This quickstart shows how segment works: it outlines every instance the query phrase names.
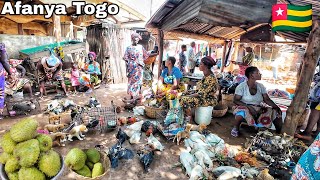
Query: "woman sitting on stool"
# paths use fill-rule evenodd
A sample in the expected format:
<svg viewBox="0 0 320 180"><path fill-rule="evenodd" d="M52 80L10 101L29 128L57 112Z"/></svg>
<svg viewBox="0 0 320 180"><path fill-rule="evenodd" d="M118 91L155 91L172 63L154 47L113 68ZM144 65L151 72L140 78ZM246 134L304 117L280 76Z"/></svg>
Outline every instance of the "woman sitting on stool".
<svg viewBox="0 0 320 180"><path fill-rule="evenodd" d="M217 63L210 57L208 56L203 58L202 57L199 68L203 73L205 77L200 81L197 84L195 93L184 95L181 96L181 98L180 103L184 110L187 116L187 121L193 122L192 117L191 109L194 108L202 106L215 106L218 104L216 96L216 92L218 91L219 87L218 81L211 70L211 68Z"/></svg>
<svg viewBox="0 0 320 180"><path fill-rule="evenodd" d="M239 133L239 129L241 122L245 120L249 126L264 127L271 127L273 121L275 126L277 133L280 133L282 125L282 121L281 116L282 113L280 108L270 99L268 95L265 87L260 83L256 82L257 80L261 80L261 74L258 68L253 66L249 67L245 70L245 74L248 79L249 80L238 85L235 91L234 102L237 106L236 106L234 111L235 119L235 127L231 130L231 135L238 138ZM265 103L272 107L266 107L261 103Z"/></svg>
<svg viewBox="0 0 320 180"><path fill-rule="evenodd" d="M184 92L185 88L183 84L180 84L180 79L182 78L182 74L178 67L174 67L176 60L174 57L169 57L165 62L166 67L162 72L157 85L157 95L161 97L166 97L167 100L171 100L176 98L179 91L180 92Z"/></svg>

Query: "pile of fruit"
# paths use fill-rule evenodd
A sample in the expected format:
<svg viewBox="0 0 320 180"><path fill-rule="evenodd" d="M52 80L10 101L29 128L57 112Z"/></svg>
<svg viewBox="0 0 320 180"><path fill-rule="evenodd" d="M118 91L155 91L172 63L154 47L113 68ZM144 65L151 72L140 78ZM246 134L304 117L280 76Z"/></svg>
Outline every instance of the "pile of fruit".
<svg viewBox="0 0 320 180"><path fill-rule="evenodd" d="M1 146L4 152L0 156L0 163L4 164L4 168L7 175L10 180L44 180L48 177L49 178L53 177L57 175L61 169L62 165L60 155L52 149L52 140L50 136L41 134L37 134L36 130L38 126L38 122L32 119L28 118L13 125L9 132L6 132L1 139Z"/></svg>
<svg viewBox="0 0 320 180"><path fill-rule="evenodd" d="M104 174L105 171L103 165L101 161L101 156L98 150L92 148L84 151L78 148L72 148L68 153L65 159L65 164L74 171L78 174L85 177L94 178L98 177Z"/></svg>

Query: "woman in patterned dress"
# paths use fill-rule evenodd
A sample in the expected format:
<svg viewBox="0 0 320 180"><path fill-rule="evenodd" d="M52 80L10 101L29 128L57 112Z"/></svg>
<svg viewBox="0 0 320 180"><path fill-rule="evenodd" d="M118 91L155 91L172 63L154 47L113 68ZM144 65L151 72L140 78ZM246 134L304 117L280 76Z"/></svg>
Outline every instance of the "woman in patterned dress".
<svg viewBox="0 0 320 180"><path fill-rule="evenodd" d="M5 45L6 44L0 43L0 78L0 119L3 119L3 113L5 98L5 73L6 71L8 75L8 79L12 79L13 78L10 70L10 66L7 61L7 57Z"/></svg>
<svg viewBox="0 0 320 180"><path fill-rule="evenodd" d="M141 98L141 88L143 84L143 69L145 65L144 62L147 58L152 56L156 56L158 54L154 53L152 54L146 51L142 45L138 44L139 40L142 40L141 36L137 33L134 33L131 35L132 45L128 46L126 50L123 58L126 62L127 66L127 72L128 84L127 93L130 95L131 99L129 100L124 99L125 102L133 101L133 100Z"/></svg>
<svg viewBox="0 0 320 180"><path fill-rule="evenodd" d="M9 61L10 69L12 76L16 77L15 78L8 81L8 84L7 82L5 93L9 95L13 95L16 92L22 89L23 89L28 92L30 97L33 97L32 91L31 82L29 79L25 78L25 74L26 72L25 68L21 65L23 61L23 60L10 59ZM10 82L11 81L13 82Z"/></svg>
<svg viewBox="0 0 320 180"><path fill-rule="evenodd" d="M215 106L218 104L216 96L216 93L219 87L218 81L211 70L211 69L216 63L211 57L208 56L203 58L202 57L201 62L199 68L204 74L204 78L200 81L197 84L197 89L195 93L182 95L181 98L180 103L184 110L187 116L187 120L191 122L192 122L192 118L191 109L194 108L202 106Z"/></svg>
<svg viewBox="0 0 320 180"><path fill-rule="evenodd" d="M295 167L293 175L292 174L291 180L319 180L320 178L320 132L314 141L310 146L306 152L301 156L296 166Z"/></svg>

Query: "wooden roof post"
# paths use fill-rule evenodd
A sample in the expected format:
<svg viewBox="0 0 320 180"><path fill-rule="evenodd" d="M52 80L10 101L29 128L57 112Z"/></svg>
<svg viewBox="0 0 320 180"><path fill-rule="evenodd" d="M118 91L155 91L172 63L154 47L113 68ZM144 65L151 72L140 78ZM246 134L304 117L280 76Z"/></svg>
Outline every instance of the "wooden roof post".
<svg viewBox="0 0 320 180"><path fill-rule="evenodd" d="M163 56L164 46L164 34L162 30L158 29L158 34L159 50L159 58L158 62L159 60L158 69L158 79L160 76L161 72L163 68L162 67Z"/></svg>
<svg viewBox="0 0 320 180"><path fill-rule="evenodd" d="M226 54L227 46L228 42L226 40L224 44L223 55L221 59L222 60L221 65L221 70L220 68L221 72L221 74L224 70L226 58Z"/></svg>
<svg viewBox="0 0 320 180"><path fill-rule="evenodd" d="M23 35L23 27L22 23L18 23L18 33L19 35Z"/></svg>
<svg viewBox="0 0 320 180"><path fill-rule="evenodd" d="M53 14L54 30L54 35L56 39L56 42L61 42L61 27L60 16L58 16L54 14Z"/></svg>
<svg viewBox="0 0 320 180"><path fill-rule="evenodd" d="M294 135L298 124L298 122L306 108L306 106L308 99L308 94L310 87L311 82L313 78L315 70L318 60L320 53L320 28L319 26L320 22L320 18L314 15L313 22L313 28L309 36L308 41L306 52L304 56L303 63L301 71L301 76L298 80L295 95L291 104L287 111L284 125L281 131L290 135Z"/></svg>

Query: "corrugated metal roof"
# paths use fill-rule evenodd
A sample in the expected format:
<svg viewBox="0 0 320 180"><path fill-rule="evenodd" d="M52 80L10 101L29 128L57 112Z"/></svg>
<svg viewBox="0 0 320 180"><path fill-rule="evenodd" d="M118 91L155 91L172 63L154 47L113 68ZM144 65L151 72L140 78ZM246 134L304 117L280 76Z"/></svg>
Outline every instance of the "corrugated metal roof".
<svg viewBox="0 0 320 180"><path fill-rule="evenodd" d="M217 38L221 41L221 40L226 39L237 39L243 34L259 26L260 25L256 25L248 24L246 27L245 25L238 27L229 27L215 26L209 23L205 23L199 20L195 17L187 22L176 27L174 30L181 32L192 33L196 35L206 35ZM168 0L155 14L149 21L147 24L147 27L152 27L161 26L162 21L180 5L184 0ZM299 5L303 5L312 4L313 12L314 15L320 15L320 0L277 0L278 3L282 3ZM285 32L281 32L282 36L288 39L301 42L306 42L307 36L308 38L309 33L301 33ZM246 3L239 3L239 7L240 5L246 6ZM229 12L225 12L227 17ZM267 23L272 23L270 22L264 22Z"/></svg>

